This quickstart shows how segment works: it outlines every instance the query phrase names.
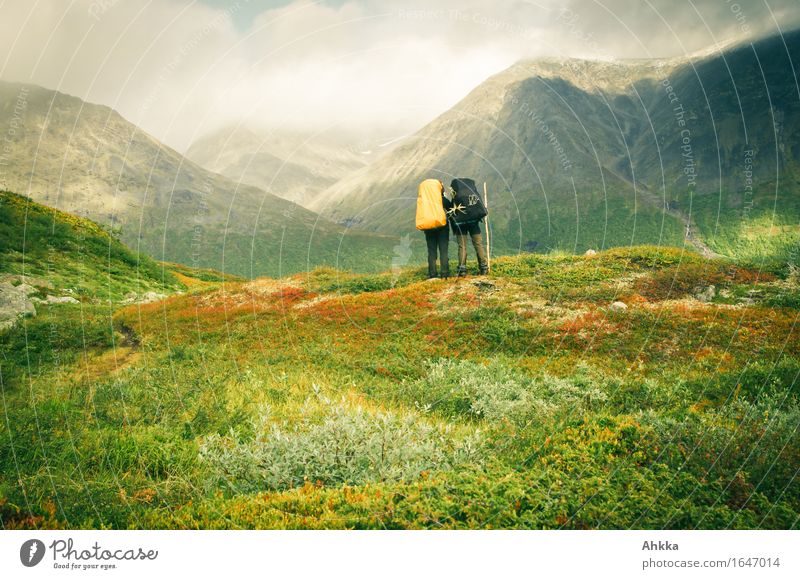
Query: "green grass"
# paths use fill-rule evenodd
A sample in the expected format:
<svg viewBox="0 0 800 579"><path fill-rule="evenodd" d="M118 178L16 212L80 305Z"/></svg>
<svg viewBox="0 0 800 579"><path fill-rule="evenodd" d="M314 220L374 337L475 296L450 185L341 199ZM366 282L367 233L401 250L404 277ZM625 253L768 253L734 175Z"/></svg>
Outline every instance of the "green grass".
<svg viewBox="0 0 800 579"><path fill-rule="evenodd" d="M496 259L489 278L426 282L421 268L361 276L324 268L280 280L239 281L207 274L196 290L155 303L111 310L99 305L52 306L1 336L3 415L0 431L0 522L7 528L795 528L800 510L798 423L800 419L800 370L796 274L778 268L771 274L731 260L710 261L681 249L638 246L602 252L593 257L531 254ZM719 293L710 304L694 299L694 291L713 282ZM629 309L611 312L608 306L620 299Z"/></svg>
<svg viewBox="0 0 800 579"><path fill-rule="evenodd" d="M245 280L240 276L221 272L214 269L200 268L196 268L181 264L164 262L161 265L174 274L178 274L184 276L203 282L217 283L218 282L234 282Z"/></svg>
<svg viewBox="0 0 800 579"><path fill-rule="evenodd" d="M685 195L676 197L684 213L690 213L699 230L700 235L713 250L730 258L764 267L785 267L787 263L800 264L800 197L786 189L767 186L761 186L749 195L720 192L689 197Z"/></svg>
<svg viewBox="0 0 800 579"><path fill-rule="evenodd" d="M540 192L520 192L514 195L517 204L493 208L490 218L493 238L493 253L514 255L522 251L541 253L560 251L572 254L581 254L590 249L599 250L615 247L626 247L644 244L679 247L684 246L683 227L676 218L657 209L641 199L634 201L632 192L629 198L618 196L604 197L601 192L591 193L584 190L581 194L581 202L577 207L572 197L553 196L545 203Z"/></svg>
<svg viewBox="0 0 800 579"><path fill-rule="evenodd" d="M181 287L173 274L146 255L136 254L95 223L36 203L25 197L0 190L0 274L24 275L32 278L32 285L40 286L42 293L52 292L59 293L67 291L83 300L118 300L130 291L141 293L149 291L166 292Z"/></svg>
<svg viewBox="0 0 800 579"><path fill-rule="evenodd" d="M203 230L199 242L182 230L166 230L164 247L159 249L159 256L170 261L192 262L192 269L212 269L238 276L251 277L266 276L279 277L309 271L319 267L331 267L363 273L378 272L390 267L398 241L396 237L345 229L322 222L317 229L313 223L303 223L287 219L284 224L264 226L254 233L242 233L233 229L227 230L221 227L209 227Z"/></svg>

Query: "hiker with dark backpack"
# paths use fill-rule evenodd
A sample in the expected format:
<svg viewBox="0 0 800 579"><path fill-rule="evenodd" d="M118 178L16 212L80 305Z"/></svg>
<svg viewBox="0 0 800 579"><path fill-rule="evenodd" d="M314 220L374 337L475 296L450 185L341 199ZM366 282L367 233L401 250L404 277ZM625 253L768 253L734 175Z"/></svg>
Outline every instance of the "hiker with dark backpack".
<svg viewBox="0 0 800 579"><path fill-rule="evenodd" d="M458 243L459 256L458 277L464 277L467 272L466 262L467 254L467 235L471 236L472 244L475 250L481 275L487 274L489 270L487 254L481 235L480 222L487 216L488 212L473 180L465 178L457 178L452 181L450 186L453 195L451 205L448 210L448 218Z"/></svg>
<svg viewBox="0 0 800 579"><path fill-rule="evenodd" d="M438 277L449 278L449 263L448 252L449 236L447 216L446 211L451 208L451 203L445 194L444 184L436 179L428 179L419 184L416 213L416 228L423 231L425 235L428 253L428 279L434 279ZM437 253L440 265L440 272L437 272Z"/></svg>

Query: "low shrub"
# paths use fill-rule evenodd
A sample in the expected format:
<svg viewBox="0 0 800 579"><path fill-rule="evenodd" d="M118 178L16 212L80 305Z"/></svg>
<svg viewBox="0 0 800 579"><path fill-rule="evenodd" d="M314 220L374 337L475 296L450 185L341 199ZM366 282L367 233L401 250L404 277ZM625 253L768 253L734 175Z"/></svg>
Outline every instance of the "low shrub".
<svg viewBox="0 0 800 579"><path fill-rule="evenodd" d="M800 486L796 466L800 457L797 441L800 410L797 401L784 394L765 396L754 402L738 399L723 407L704 413L694 413L679 417L668 417L652 411L641 413L641 422L653 428L651 443L661 450L657 461L691 474L699 480L720 484L716 499L738 509L747 505L761 493L772 502L788 500L795 508L799 508ZM707 489L693 487L686 501L698 492L708 493ZM665 488L662 492L676 494L673 488Z"/></svg>
<svg viewBox="0 0 800 579"><path fill-rule="evenodd" d="M291 425L271 423L268 406L260 415L255 437L247 442L232 431L228 436L210 435L200 445L200 458L211 468L214 485L222 484L235 491L282 490L301 486L308 482L325 486L356 485L372 482L412 481L423 473L448 469L479 461L481 442L478 434L465 437L457 436L452 426L440 427L423 420L413 414L399 414L392 412L373 412L340 404L332 406L320 422L306 416Z"/></svg>
<svg viewBox="0 0 800 579"><path fill-rule="evenodd" d="M607 398L606 393L596 385L600 380L585 367L581 367L575 375L568 378L561 378L546 374L536 377L528 376L498 361L494 361L486 365L464 360L439 359L427 363L427 372L424 377L404 385L402 395L426 410L432 410L449 417L470 417L494 422L508 420L517 425L544 421L562 412L576 412L594 407L605 402Z"/></svg>

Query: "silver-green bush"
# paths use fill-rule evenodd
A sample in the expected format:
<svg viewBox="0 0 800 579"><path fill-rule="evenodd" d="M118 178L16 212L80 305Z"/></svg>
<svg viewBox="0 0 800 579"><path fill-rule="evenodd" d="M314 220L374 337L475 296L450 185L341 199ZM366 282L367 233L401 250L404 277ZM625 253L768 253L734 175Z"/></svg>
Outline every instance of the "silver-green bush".
<svg viewBox="0 0 800 579"><path fill-rule="evenodd" d="M233 431L227 436L211 435L201 443L200 459L210 466L215 484L224 484L236 491L292 488L308 482L331 486L360 484L381 481L406 481L416 478L423 472L449 469L463 464L480 462L481 442L479 432L468 436L458 435L451 426L439 427L413 414L399 414L392 412L371 412L359 407L352 408L343 403L331 406L321 421L306 417L293 425L271 423L267 408L259 418L255 439L243 441Z"/></svg>
<svg viewBox="0 0 800 579"><path fill-rule="evenodd" d="M587 369L581 369L571 378L561 378L546 374L534 377L525 374L498 361L485 365L469 361L440 359L428 363L426 376L405 385L404 396L412 398L419 406L427 410L435 410L448 416L467 415L492 421L508 420L517 424L545 420L560 412L587 409L606 401L607 396Z"/></svg>

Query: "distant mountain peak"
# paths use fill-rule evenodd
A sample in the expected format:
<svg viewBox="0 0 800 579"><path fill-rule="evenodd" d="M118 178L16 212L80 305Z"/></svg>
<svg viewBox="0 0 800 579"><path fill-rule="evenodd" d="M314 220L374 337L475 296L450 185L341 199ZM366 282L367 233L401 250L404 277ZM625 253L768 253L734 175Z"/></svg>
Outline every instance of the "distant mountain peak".
<svg viewBox="0 0 800 579"><path fill-rule="evenodd" d="M187 151L187 157L209 170L222 174L235 181L258 187L285 199L304 205L308 204L318 193L348 174L366 166L368 157L356 147L349 144L344 136L328 133L309 133L236 125L221 128L195 141Z"/></svg>
<svg viewBox="0 0 800 579"><path fill-rule="evenodd" d="M544 58L520 61L486 80L455 105L381 159L324 191L310 207L333 219L372 230L398 233L413 228L414 187L423 179L466 176L487 182L492 200L496 247L518 252L522 247L581 249L636 242L702 245L701 235L714 235L715 219L730 219L733 227L757 189L778 181L782 204L769 203L767 195L756 196L755 202L789 211L800 206L800 98L791 68L800 65L800 35L796 32L743 44L737 38L682 58L600 61L581 59ZM715 212L706 231L695 219L699 206Z"/></svg>

